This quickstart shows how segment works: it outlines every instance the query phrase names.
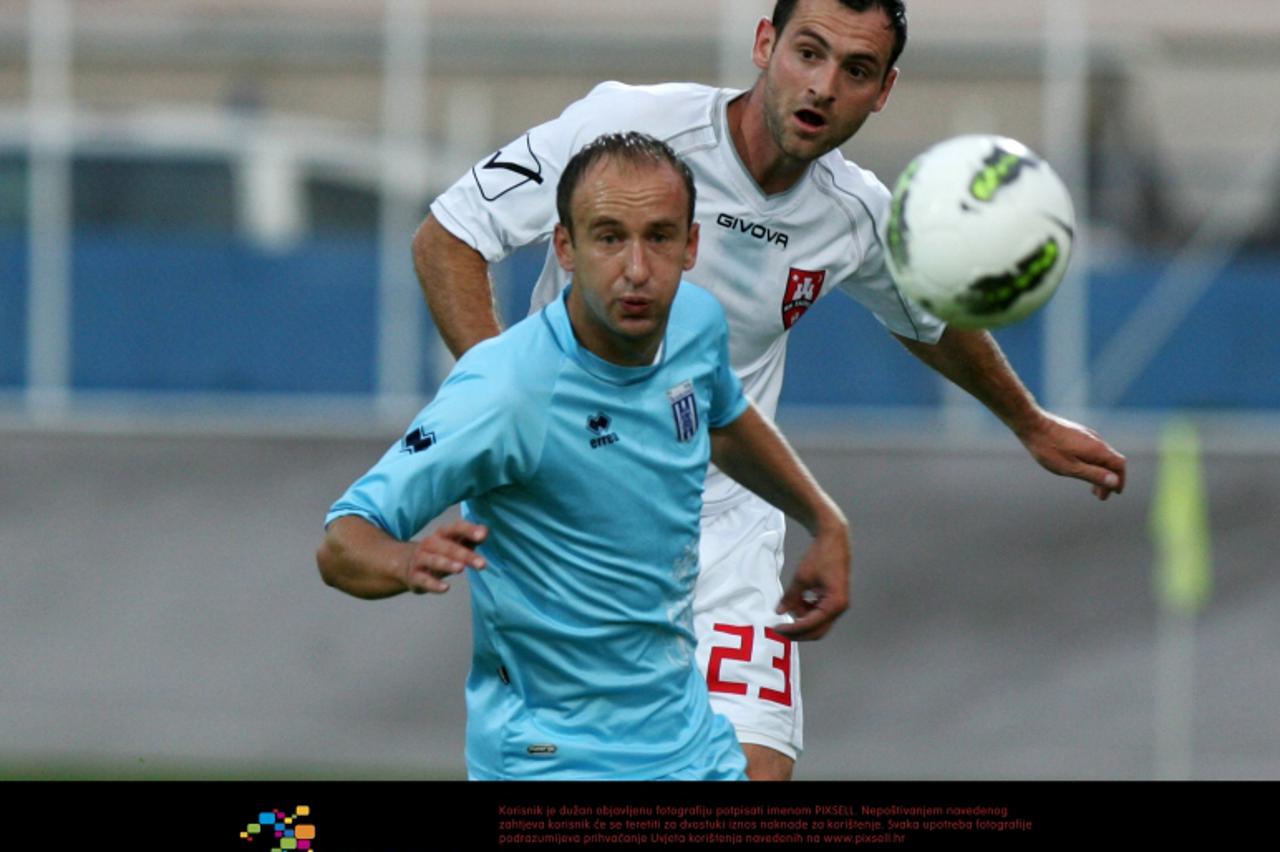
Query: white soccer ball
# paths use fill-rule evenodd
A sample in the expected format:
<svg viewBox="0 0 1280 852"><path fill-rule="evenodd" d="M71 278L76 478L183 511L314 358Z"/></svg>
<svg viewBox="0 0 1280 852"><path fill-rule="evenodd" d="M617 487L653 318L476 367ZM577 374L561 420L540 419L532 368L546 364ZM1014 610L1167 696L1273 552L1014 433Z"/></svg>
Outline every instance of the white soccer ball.
<svg viewBox="0 0 1280 852"><path fill-rule="evenodd" d="M895 186L887 231L888 263L892 276L904 293L928 312L959 328L994 328L1021 320L1045 304L1064 277L1073 243L1075 218L1068 190L1047 163L1014 139L991 135L967 135L947 140L928 149L906 168Z"/></svg>

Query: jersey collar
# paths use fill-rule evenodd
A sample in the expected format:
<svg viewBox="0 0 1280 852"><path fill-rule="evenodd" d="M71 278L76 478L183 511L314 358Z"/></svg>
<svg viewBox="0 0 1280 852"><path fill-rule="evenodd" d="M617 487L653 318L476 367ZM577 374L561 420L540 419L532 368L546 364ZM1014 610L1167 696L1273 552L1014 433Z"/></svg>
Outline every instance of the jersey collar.
<svg viewBox="0 0 1280 852"><path fill-rule="evenodd" d="M758 212L776 215L801 200L809 183L812 179L813 163L808 167L798 181L786 191L773 195L766 195L742 161L729 128L727 112L729 103L747 93L734 90L723 90L715 111L716 132L724 140L722 145L717 145L721 168L738 192L741 199L748 202Z"/></svg>
<svg viewBox="0 0 1280 852"><path fill-rule="evenodd" d="M580 344L573 332L568 313L567 300L573 282L562 291L560 298L549 303L542 311L542 317L560 350L592 377L613 385L629 385L644 381L660 370L666 358L667 342L665 333L654 363L649 365L633 367L614 364L595 355Z"/></svg>

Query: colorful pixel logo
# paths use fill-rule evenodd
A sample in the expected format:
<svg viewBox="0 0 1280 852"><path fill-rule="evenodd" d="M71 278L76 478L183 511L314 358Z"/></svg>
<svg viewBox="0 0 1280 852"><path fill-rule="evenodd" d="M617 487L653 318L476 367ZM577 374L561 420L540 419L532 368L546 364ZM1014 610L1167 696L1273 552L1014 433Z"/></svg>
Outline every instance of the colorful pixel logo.
<svg viewBox="0 0 1280 852"><path fill-rule="evenodd" d="M248 842L252 842L261 835L271 839L275 842L268 852L284 852L284 850L310 850L316 852L312 843L316 835L316 826L309 821L299 823L299 817L310 817L310 806L301 805L296 807L295 812L287 815L283 811L276 809L259 813L256 822L249 823L244 830L240 832L240 838Z"/></svg>

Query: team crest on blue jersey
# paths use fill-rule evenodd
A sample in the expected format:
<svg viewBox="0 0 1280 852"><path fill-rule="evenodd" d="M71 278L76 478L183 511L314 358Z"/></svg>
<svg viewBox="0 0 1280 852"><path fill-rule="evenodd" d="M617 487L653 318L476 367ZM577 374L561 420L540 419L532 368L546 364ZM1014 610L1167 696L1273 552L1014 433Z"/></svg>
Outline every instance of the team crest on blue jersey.
<svg viewBox="0 0 1280 852"><path fill-rule="evenodd" d="M667 391L672 410L675 425L677 441L686 442L692 439L697 433L699 424L696 399L691 381L685 381Z"/></svg>
<svg viewBox="0 0 1280 852"><path fill-rule="evenodd" d="M436 436L434 432L426 432L421 426L406 434L401 443L401 451L413 454L427 449L435 444Z"/></svg>
<svg viewBox="0 0 1280 852"><path fill-rule="evenodd" d="M817 271L794 268L789 269L788 281L782 304L782 320L786 329L790 329L819 297L825 280L826 270Z"/></svg>

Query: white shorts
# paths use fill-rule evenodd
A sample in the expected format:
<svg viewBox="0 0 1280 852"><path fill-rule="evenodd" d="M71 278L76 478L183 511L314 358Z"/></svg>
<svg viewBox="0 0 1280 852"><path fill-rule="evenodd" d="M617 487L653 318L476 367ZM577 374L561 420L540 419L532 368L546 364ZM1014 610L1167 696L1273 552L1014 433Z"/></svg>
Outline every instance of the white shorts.
<svg viewBox="0 0 1280 852"><path fill-rule="evenodd" d="M703 515L700 551L700 571L694 595L694 626L697 639L697 662L707 680L713 710L730 719L741 743L765 746L795 759L803 745L798 645L772 629L794 619L774 612L782 596L784 518L782 513L752 494L745 500Z"/></svg>

